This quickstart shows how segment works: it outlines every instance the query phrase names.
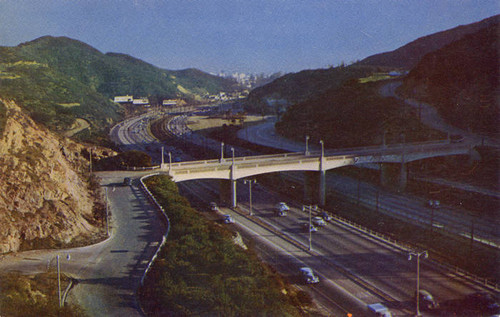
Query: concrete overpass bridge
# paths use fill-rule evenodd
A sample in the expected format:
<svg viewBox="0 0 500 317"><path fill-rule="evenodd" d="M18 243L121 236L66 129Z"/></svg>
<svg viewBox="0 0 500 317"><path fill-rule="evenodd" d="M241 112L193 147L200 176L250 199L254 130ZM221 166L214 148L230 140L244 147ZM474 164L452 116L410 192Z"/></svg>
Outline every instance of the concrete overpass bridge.
<svg viewBox="0 0 500 317"><path fill-rule="evenodd" d="M319 192L317 200L320 205L325 205L326 189L326 171L345 166L380 163L382 182L386 182L386 175L388 171L388 166L396 166L399 170L399 187L405 187L407 177L407 163L414 161L433 157L470 154L472 150L472 145L467 143L451 143L447 141L440 141L436 142L413 143L324 151L307 153L299 152L270 155L235 157L233 151L233 157L216 160L193 161L173 163L170 158L169 163L162 163L160 169L170 175L175 182L199 179L217 179L226 180L227 188L230 189L231 205L236 207L236 180L261 174L292 171L306 171L306 181Z"/></svg>

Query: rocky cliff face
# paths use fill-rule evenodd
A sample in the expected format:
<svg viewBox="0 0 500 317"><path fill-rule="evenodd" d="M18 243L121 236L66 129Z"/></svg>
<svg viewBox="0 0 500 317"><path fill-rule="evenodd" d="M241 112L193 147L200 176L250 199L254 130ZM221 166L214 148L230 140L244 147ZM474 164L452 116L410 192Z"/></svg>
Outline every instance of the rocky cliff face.
<svg viewBox="0 0 500 317"><path fill-rule="evenodd" d="M0 253L19 250L22 245L49 247L56 245L67 245L82 237L94 237L99 234L102 223L99 219L98 212L101 196L92 190L84 171L88 171L88 151L84 146L54 134L46 129L38 126L15 103L3 100L7 108L7 119L4 132L0 140Z"/></svg>

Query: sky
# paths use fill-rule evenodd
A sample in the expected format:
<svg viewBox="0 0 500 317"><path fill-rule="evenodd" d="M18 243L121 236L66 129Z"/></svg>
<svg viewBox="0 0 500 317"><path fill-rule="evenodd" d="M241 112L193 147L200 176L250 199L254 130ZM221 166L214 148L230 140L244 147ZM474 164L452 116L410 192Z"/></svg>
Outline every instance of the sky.
<svg viewBox="0 0 500 317"><path fill-rule="evenodd" d="M0 0L0 46L14 46L46 35L64 36L84 42L104 53L114 52L127 54L162 68L173 70L195 68L212 73L227 72L241 72L257 74L286 73L309 69L325 68L343 63L347 64L375 54L394 50L420 37L462 25L476 22L500 13L500 0L198 0Z"/></svg>

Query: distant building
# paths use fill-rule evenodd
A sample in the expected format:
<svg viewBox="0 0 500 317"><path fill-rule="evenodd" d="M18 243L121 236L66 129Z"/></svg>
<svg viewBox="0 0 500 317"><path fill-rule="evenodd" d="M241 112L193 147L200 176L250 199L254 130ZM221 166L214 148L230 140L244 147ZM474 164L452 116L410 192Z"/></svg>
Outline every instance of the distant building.
<svg viewBox="0 0 500 317"><path fill-rule="evenodd" d="M176 106L177 104L177 100L173 99L165 99L164 101L163 99L162 105L165 106Z"/></svg>
<svg viewBox="0 0 500 317"><path fill-rule="evenodd" d="M125 96L115 96L114 98L114 102L117 103L128 103L133 102L133 96L127 95Z"/></svg>
<svg viewBox="0 0 500 317"><path fill-rule="evenodd" d="M148 98L140 98L136 99L133 99L133 104L136 105L141 105L146 106L144 105L149 105L149 101Z"/></svg>

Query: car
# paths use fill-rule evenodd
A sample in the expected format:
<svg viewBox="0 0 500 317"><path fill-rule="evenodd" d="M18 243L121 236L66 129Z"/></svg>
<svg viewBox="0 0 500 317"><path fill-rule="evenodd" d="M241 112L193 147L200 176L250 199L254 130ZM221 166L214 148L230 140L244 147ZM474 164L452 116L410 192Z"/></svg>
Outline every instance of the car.
<svg viewBox="0 0 500 317"><path fill-rule="evenodd" d="M496 314L500 313L500 306L493 296L489 293L485 292L478 292L467 295L464 299L463 303L466 308L483 313Z"/></svg>
<svg viewBox="0 0 500 317"><path fill-rule="evenodd" d="M422 289L420 289L418 293L419 299L419 306L424 309L431 310L437 309L439 306L438 302L435 300L431 293L426 290ZM416 296L415 294L415 298L416 300Z"/></svg>
<svg viewBox="0 0 500 317"><path fill-rule="evenodd" d="M440 201L438 200L429 200L427 203L430 208L432 208L436 209L440 208Z"/></svg>
<svg viewBox="0 0 500 317"><path fill-rule="evenodd" d="M308 267L301 267L300 270L300 274L303 281L307 284L314 284L319 283L319 279L317 275L315 275L312 269Z"/></svg>
<svg viewBox="0 0 500 317"><path fill-rule="evenodd" d="M302 225L305 231L308 232L308 227L310 232L317 232L318 230L315 226L311 224L310 226L309 223L303 223L303 225Z"/></svg>
<svg viewBox="0 0 500 317"><path fill-rule="evenodd" d="M330 222L332 219L332 217L326 212L321 212L320 216L327 222Z"/></svg>
<svg viewBox="0 0 500 317"><path fill-rule="evenodd" d="M223 218L223 222L227 224L231 224L234 223L234 220L231 215L224 215Z"/></svg>
<svg viewBox="0 0 500 317"><path fill-rule="evenodd" d="M313 217L311 220L312 224L314 224L314 225L319 227L326 226L326 223L323 218L316 216L318 217Z"/></svg>
<svg viewBox="0 0 500 317"><path fill-rule="evenodd" d="M380 303L373 303L375 304L370 304L368 305L368 309L370 313L371 316L384 317L392 317L392 315L389 309L384 305Z"/></svg>
<svg viewBox="0 0 500 317"><path fill-rule="evenodd" d="M278 202L280 203L276 204L275 209L276 215L280 216L281 217L287 216L287 212L288 213L290 209L288 205L284 202Z"/></svg>
<svg viewBox="0 0 500 317"><path fill-rule="evenodd" d="M217 203L213 202L210 202L210 210L213 211L218 211L219 209Z"/></svg>
<svg viewBox="0 0 500 317"><path fill-rule="evenodd" d="M127 186L132 185L132 179L128 177L125 177L123 183L124 186Z"/></svg>

